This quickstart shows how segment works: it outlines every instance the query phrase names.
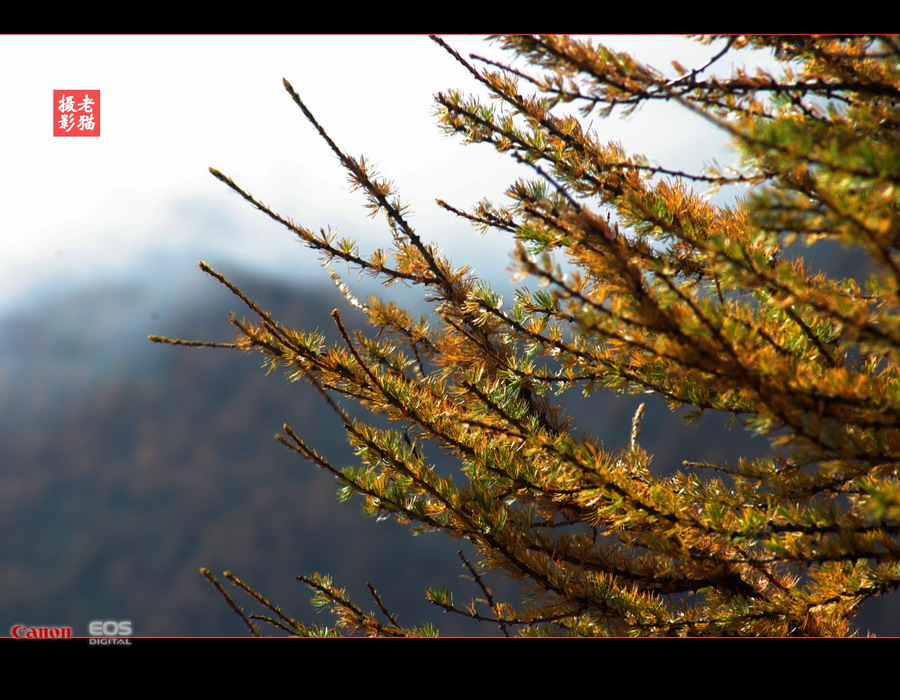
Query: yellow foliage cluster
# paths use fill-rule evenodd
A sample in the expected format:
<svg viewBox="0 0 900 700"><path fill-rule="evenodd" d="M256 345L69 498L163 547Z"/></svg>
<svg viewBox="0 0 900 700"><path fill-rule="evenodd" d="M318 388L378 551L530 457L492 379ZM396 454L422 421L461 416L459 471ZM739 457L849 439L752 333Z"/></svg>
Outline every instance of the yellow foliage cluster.
<svg viewBox="0 0 900 700"><path fill-rule="evenodd" d="M537 292L522 288L511 307L466 269L457 269L417 235L392 185L339 149L287 81L286 90L340 160L371 212L388 218L394 246L365 257L350 243L312 232L275 213L216 170L215 176L322 254L389 281L395 279L426 290L433 317L416 319L394 303L352 298L377 333L350 333L335 310L340 342L328 348L320 336L284 328L220 274L208 270L243 299L258 318L252 323L232 319L241 333L235 347L258 350L293 379L310 381L342 420L360 466L334 467L288 425L278 439L337 478L344 493L361 495L366 511L469 540L481 555L477 564L465 563L484 594L480 602L460 606L441 588L427 592L437 606L498 626L505 634L642 635L846 635L860 603L900 585L900 210L900 41L895 37L701 37L718 49L707 64L669 78L623 54L573 37L498 36L504 47L529 61L527 71L491 62L479 66L436 39L491 95L488 101L448 92L437 95L443 129L518 159L534 176L511 185L505 206L483 201L470 212L440 204L482 229L494 228L513 236L518 276L540 282ZM639 441L640 414L625 447L615 450L569 432L566 418L546 395L576 389L659 394L672 405L731 413L749 429L772 436L772 456L732 464L687 463L673 476L655 477ZM571 115L554 112L571 104L602 117L655 100L677 103L728 131L744 157L741 170L689 173L665 169L599 140ZM406 636L434 633L430 628L402 627L372 589L378 613L364 613L324 576L303 579L336 614L338 632ZM812 272L791 246L825 239L865 252L873 266L864 284ZM738 70L730 77L710 77L710 66L746 47L772 50L786 67L782 75ZM481 576L498 571L524 583L527 603L495 601ZM275 615L260 617L296 635L325 633L286 616L239 579L228 577ZM718 206L694 190L746 184L752 195L732 207ZM426 441L442 446L459 464L454 478L440 475L421 449ZM355 400L397 426L385 430L348 417L340 398ZM260 630L219 587L255 633Z"/></svg>

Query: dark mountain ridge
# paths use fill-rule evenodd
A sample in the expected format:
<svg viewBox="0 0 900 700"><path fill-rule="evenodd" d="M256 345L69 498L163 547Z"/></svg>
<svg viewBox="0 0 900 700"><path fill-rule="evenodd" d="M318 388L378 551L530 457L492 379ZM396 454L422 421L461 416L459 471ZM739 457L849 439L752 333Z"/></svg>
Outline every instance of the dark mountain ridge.
<svg viewBox="0 0 900 700"><path fill-rule="evenodd" d="M198 566L232 570L295 616L314 621L308 591L294 576L326 571L359 602L367 602L366 581L371 581L405 623L438 622L447 634L496 634L496 630L444 615L424 601L425 587L446 582L462 601L479 594L472 584L459 578L463 572L455 553L461 544L433 533L413 538L404 526L361 519L354 504L337 504L334 481L271 439L286 421L337 464L354 464L339 423L309 386L260 372L261 357L223 350L183 348L150 344L147 334L224 341L233 337L227 314L251 315L233 295L210 279L199 277L162 295L148 282L102 286L46 297L36 307L22 307L0 319L0 400L5 409L0 435L0 516L4 524L0 565L0 630L17 623L67 625L83 636L91 619L132 619L136 636L244 635L247 631L197 572ZM573 390L562 397L576 430L587 430L612 447L627 441L631 416L642 399L649 404L641 438L659 473L671 473L684 459L717 460L764 453L769 447L765 438L753 438L738 427L724 433L722 417L708 416L690 428L652 396L612 397L607 391L586 399ZM235 266L226 274L283 323L333 334L329 310L347 305L334 288L290 285L271 281ZM897 634L900 623L888 599L869 606L859 619L860 630ZM493 576L494 593L514 595L514 587ZM348 309L345 319L360 322L357 313Z"/></svg>

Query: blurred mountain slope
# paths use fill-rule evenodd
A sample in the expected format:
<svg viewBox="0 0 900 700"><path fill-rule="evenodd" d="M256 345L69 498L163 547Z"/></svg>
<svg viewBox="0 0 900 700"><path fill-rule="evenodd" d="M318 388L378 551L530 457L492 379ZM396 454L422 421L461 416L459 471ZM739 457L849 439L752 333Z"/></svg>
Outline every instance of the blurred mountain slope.
<svg viewBox="0 0 900 700"><path fill-rule="evenodd" d="M364 584L370 580L407 624L431 620L449 634L497 634L496 630L444 614L424 601L424 587L446 582L462 601L479 594L463 573L455 552L462 545L434 533L413 538L402 525L361 519L354 502L338 505L333 481L271 439L286 421L337 465L354 463L338 422L308 386L260 371L261 357L224 350L179 348L148 343L147 334L223 341L232 339L227 313L247 314L238 300L211 279L198 276L161 296L148 282L102 286L42 298L34 307L20 307L0 319L0 521L4 535L0 547L0 630L15 623L69 625L82 635L91 619L132 619L138 636L244 635L247 631L197 572L198 566L231 570L297 617L315 620L307 589L293 577L318 571L330 573L357 601L371 608ZM643 399L649 403L640 442L654 457L653 468L663 474L680 467L682 459L717 460L764 453L768 443L737 428L724 433L722 417L708 416L690 428L653 397L599 395L588 400L571 391L563 396L576 431L586 430L613 446L627 441L632 412ZM225 274L285 324L333 333L329 310L347 305L334 289L284 284L231 265ZM888 598L869 605L858 620L860 630L886 634L900 633L900 605ZM514 594L514 586L489 578L498 596ZM348 323L359 316L347 310Z"/></svg>

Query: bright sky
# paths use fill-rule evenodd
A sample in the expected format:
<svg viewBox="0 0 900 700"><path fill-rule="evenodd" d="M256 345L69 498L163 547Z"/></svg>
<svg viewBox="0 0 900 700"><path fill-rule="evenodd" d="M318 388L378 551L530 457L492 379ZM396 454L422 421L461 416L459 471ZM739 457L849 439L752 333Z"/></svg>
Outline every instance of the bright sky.
<svg viewBox="0 0 900 700"><path fill-rule="evenodd" d="M282 272L323 275L313 254L303 252L286 231L282 233L210 175L206 168L215 166L278 211L315 230L330 224L370 249L387 241L384 225L366 218L360 194L350 194L338 163L284 91L280 79L287 78L338 144L352 155L364 154L397 184L405 200L412 204L415 225L424 238L438 242L455 259L492 273L503 270L509 243L494 235L479 240L469 226L434 205L435 197L467 209L485 195L499 200L506 185L528 172L485 146L465 146L437 130L431 95L453 87L477 93L477 85L449 55L423 36L156 36L5 36L0 44L0 62L7 67L0 111L0 150L4 166L0 172L0 306L60 282L83 284L107 275L134 275L135 265L161 251L187 251L209 259L235 257ZM644 109L628 120L592 121L598 133L665 164L699 170L712 156L727 162L724 137L698 119L674 108ZM102 135L98 138L53 138L53 90L100 89ZM673 57L690 67L704 63L717 49L677 37L610 37L603 40L666 72ZM502 57L498 48L471 35L445 37L460 52Z"/></svg>

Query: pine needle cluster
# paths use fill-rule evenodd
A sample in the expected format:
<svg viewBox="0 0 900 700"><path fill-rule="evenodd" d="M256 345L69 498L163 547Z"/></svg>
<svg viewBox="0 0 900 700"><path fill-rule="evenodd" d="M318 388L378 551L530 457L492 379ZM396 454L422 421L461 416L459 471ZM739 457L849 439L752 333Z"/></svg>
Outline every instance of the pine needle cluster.
<svg viewBox="0 0 900 700"><path fill-rule="evenodd" d="M386 217L392 246L365 256L353 242L311 231L276 213L217 170L213 175L323 256L387 282L402 282L426 295L434 312L426 319L375 296L360 301L337 279L346 296L365 316L373 332L349 332L339 311L332 312L340 342L283 326L218 272L202 267L241 298L256 317L252 322L231 317L240 334L231 347L262 352L269 367L313 384L340 419L360 461L355 467L336 467L287 424L278 440L336 478L343 496L359 496L365 512L470 541L480 557L464 565L482 590L479 599L461 606L442 588L426 592L433 604L518 635L688 635L824 636L853 634L851 620L864 600L890 592L900 584L900 81L900 41L895 37L743 36L701 37L713 55L705 65L668 77L622 53L569 36L497 36L504 48L528 61L527 69L462 55L435 39L488 92L487 100L449 91L436 96L441 127L470 143L487 143L524 164L530 176L509 186L504 204L483 201L468 212L440 200L441 206L481 229L497 229L513 238L516 275L530 282L507 307L489 285L451 262L418 234L392 184L336 144L286 80L284 88L338 158L371 212ZM663 477L653 474L639 438L642 407L620 449L571 433L557 395L603 391L659 394L670 406L728 413L746 429L771 437L771 455L724 464L687 462ZM678 104L728 132L743 157L740 167L691 173L667 169L597 138L572 111L604 118L658 100ZM434 629L403 627L371 588L376 610L366 612L324 576L300 577L337 619L335 629L313 628L293 619L230 573L227 577L269 612L247 616L212 575L204 571L256 635L262 620L293 634L428 635ZM864 253L872 266L868 279L837 278L812 270L797 251L824 238ZM746 47L773 51L783 71L739 71L713 78L711 67ZM526 594L522 601L496 601L483 577L492 571L520 581ZM441 475L422 449L427 442L441 446L459 466L452 476ZM349 416L341 402L350 400L391 421L389 430ZM713 204L710 189L745 185L749 196L729 205Z"/></svg>

